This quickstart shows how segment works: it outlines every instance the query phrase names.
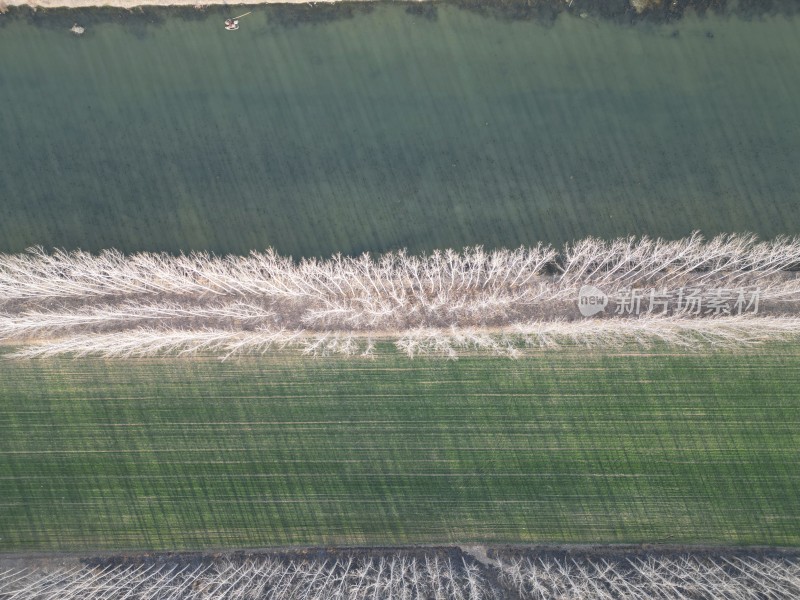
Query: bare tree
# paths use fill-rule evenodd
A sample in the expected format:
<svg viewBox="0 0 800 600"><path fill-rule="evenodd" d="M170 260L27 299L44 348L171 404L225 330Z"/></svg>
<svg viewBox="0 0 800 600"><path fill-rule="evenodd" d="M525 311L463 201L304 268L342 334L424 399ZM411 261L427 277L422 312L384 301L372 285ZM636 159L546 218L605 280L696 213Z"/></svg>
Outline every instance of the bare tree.
<svg viewBox="0 0 800 600"><path fill-rule="evenodd" d="M497 575L499 585L525 600L702 600L715 597L736 600L793 600L800 597L800 565L796 557L762 557L686 555L670 556L651 554L629 558L592 556L524 556L505 553L500 556L499 570L491 575L479 565L432 552L421 556L396 552L386 555L344 555L328 559L294 558L282 556L204 561L199 564L180 564L176 562L125 563L103 567L87 566L49 570L29 569L0 572L0 600L84 600L122 598L129 600L207 600L249 598L284 600L377 600L392 599L493 600L502 594L493 579Z"/></svg>
<svg viewBox="0 0 800 600"><path fill-rule="evenodd" d="M734 600L754 600L768 598L775 600L787 600L800 597L800 564L796 559L684 555L679 557L651 555L627 559L609 559L587 556L576 558L541 557L531 558L509 555L501 558L501 581L525 600L576 599L642 600L656 598L667 600L697 600L711 598L722 598Z"/></svg>
<svg viewBox="0 0 800 600"><path fill-rule="evenodd" d="M28 357L61 354L127 356L208 351L235 354L291 347L311 355L373 355L376 340L387 340L408 355L431 354L453 357L471 350L518 358L532 348L577 344L594 345L661 342L685 346L731 348L775 338L784 340L797 334L796 314L800 313L800 240L784 238L761 242L749 235L722 235L707 242L697 234L675 241L630 238L607 241L587 238L557 251L550 246L486 251L480 247L439 251L420 257L399 251L373 258L368 255L294 261L271 250L246 256L139 254L126 256L112 249L96 254L35 249L21 255L0 255L0 342L25 346L15 356ZM580 317L577 302L582 287L593 286L609 296L615 308L588 320ZM650 290L650 307L641 314L625 309L625 295L640 296ZM662 300L658 319L652 311L656 296L669 289L679 291L678 301ZM695 298L693 312L685 298Z"/></svg>

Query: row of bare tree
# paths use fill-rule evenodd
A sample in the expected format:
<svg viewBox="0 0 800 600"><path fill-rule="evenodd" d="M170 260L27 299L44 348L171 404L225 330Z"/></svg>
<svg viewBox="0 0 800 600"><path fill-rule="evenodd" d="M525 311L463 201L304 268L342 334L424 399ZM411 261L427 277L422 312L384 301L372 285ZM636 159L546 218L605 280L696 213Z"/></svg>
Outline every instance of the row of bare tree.
<svg viewBox="0 0 800 600"><path fill-rule="evenodd" d="M648 349L662 343L690 350L705 349L734 350L771 341L788 341L800 337L800 318L732 316L703 319L652 317L606 319L589 321L565 321L520 323L507 328L483 329L474 327L445 329L419 328L395 332L360 333L269 330L246 331L203 329L198 330L137 328L118 333L76 333L53 339L35 340L10 355L15 358L40 358L64 355L120 358L211 353L224 359L232 356L260 354L290 349L309 356L374 356L380 342L384 341L410 358L418 356L435 356L455 359L464 354L479 354L520 358L533 350L578 347L620 349L629 343Z"/></svg>
<svg viewBox="0 0 800 600"><path fill-rule="evenodd" d="M447 299L455 291L522 293L521 299L536 298L537 283L559 284L554 291L572 292L572 286L590 284L612 288L643 286L672 287L691 285L751 285L782 282L774 276L800 268L800 239L780 237L770 241L759 241L753 235L720 235L707 242L697 232L690 237L674 241L628 238L610 241L588 238L567 246L560 252L548 245L524 248L487 251L480 247L468 248L460 253L448 249L423 256L408 255L405 251L388 253L374 259L367 254L356 257L335 256L328 260L306 259L296 262L271 250L246 256L219 257L205 253L174 256L161 253L141 253L128 256L111 249L95 255L79 251L46 253L42 248L32 248L26 254L0 255L0 299L15 299L147 295L266 297L282 297L320 300L324 303L340 298L384 299L400 304L412 299L427 306L443 293Z"/></svg>
<svg viewBox="0 0 800 600"><path fill-rule="evenodd" d="M571 344L600 344L662 340L691 347L710 343L724 347L763 340L767 336L790 337L800 334L795 314L800 312L800 239L759 240L749 235L724 235L706 242L698 234L676 241L626 238L610 241L587 238L558 251L550 246L487 251L479 247L414 256L400 250L374 258L368 255L294 261L271 250L246 256L219 257L203 253L175 256L150 252L127 256L112 250L96 254L32 249L26 254L0 256L0 343L24 345L19 357L69 353L126 356L210 350L231 354L295 347L310 354L371 354L375 339L390 340L409 355L436 353L451 356L469 348L517 357L525 348ZM591 319L581 318L577 303L582 288L589 285L610 297L609 308Z"/></svg>
<svg viewBox="0 0 800 600"><path fill-rule="evenodd" d="M48 569L23 569L0 571L0 600L93 600L119 598L134 600L208 600L247 599L302 600L489 600L515 596L525 600L688 600L796 600L800 595L800 561L795 557L761 557L684 555L676 557L657 555L639 555L627 558L595 556L527 557L511 554L502 554L496 566L484 566L462 556L432 552L417 556L398 552L380 556L348 555L326 559L262 557L237 560L144 562Z"/></svg>
<svg viewBox="0 0 800 600"><path fill-rule="evenodd" d="M623 559L608 559L601 557L528 558L511 556L501 560L501 582L516 592L520 598L534 600L568 599L573 600L702 600L720 599L729 600L786 600L800 598L800 562L795 558L764 558L733 556L707 556L685 555L679 557L651 556Z"/></svg>
<svg viewBox="0 0 800 600"><path fill-rule="evenodd" d="M481 600L496 597L475 564L434 554L421 558L398 554L393 556L370 558L352 556L329 560L283 560L279 558L265 558L235 562L229 561L182 565L176 564L120 565L103 568L82 567L44 572L25 570L0 573L0 600L93 600L119 598L134 600L214 600L253 599L298 600L382 600L415 598L437 600Z"/></svg>

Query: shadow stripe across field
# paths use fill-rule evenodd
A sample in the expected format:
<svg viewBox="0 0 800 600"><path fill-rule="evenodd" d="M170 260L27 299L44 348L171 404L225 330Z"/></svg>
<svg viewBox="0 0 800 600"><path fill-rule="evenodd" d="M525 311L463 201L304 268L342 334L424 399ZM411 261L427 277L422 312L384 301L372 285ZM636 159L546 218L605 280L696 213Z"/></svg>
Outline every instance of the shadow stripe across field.
<svg viewBox="0 0 800 600"><path fill-rule="evenodd" d="M669 542L793 545L800 543L800 420L797 409L800 349L774 347L742 355L630 356L567 352L545 353L524 361L477 357L457 361L413 360L387 353L363 362L278 356L221 363L215 359L110 361L69 360L4 362L0 380L0 550L16 550L252 547L291 544L378 544L482 541L545 542Z"/></svg>
<svg viewBox="0 0 800 600"><path fill-rule="evenodd" d="M272 245L282 254L301 256L379 252L406 246L412 251L479 244L508 247L545 241L555 244L592 235L604 238L640 234L678 238L700 229L706 235L750 230L764 237L800 232L800 152L796 132L800 130L800 19L775 15L749 21L736 17L688 15L672 23L627 25L563 14L553 24L490 18L440 3L434 20L408 14L405 6L375 3L356 10L351 6L329 9L330 22L294 23L279 18L287 7L257 7L234 35L222 29L227 8L119 12L15 11L0 17L0 157L0 251L21 251L33 244L70 248L244 253ZM68 32L76 18L88 26L80 39Z"/></svg>

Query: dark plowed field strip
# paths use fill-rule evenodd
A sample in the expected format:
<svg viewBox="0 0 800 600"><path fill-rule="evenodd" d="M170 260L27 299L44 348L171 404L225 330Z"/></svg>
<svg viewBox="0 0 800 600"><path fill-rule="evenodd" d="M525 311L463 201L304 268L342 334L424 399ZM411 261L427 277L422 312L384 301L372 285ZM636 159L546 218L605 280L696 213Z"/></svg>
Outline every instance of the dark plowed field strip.
<svg viewBox="0 0 800 600"><path fill-rule="evenodd" d="M779 347L748 355L608 355L558 351L519 361L479 357L450 362L407 359L391 355L360 361L276 357L220 363L216 359L115 361L66 360L0 363L0 550L187 549L305 544L383 544L471 542L642 542L800 545L800 348Z"/></svg>

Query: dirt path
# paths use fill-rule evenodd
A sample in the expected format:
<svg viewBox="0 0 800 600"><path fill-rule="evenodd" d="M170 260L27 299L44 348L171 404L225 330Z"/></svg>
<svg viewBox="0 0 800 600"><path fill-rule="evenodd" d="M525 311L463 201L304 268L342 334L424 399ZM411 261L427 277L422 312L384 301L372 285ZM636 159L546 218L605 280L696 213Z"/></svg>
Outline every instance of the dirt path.
<svg viewBox="0 0 800 600"><path fill-rule="evenodd" d="M476 546L459 546L459 549L466 554L485 566L500 568L500 562L496 559L490 558L487 553L487 546L474 545Z"/></svg>

